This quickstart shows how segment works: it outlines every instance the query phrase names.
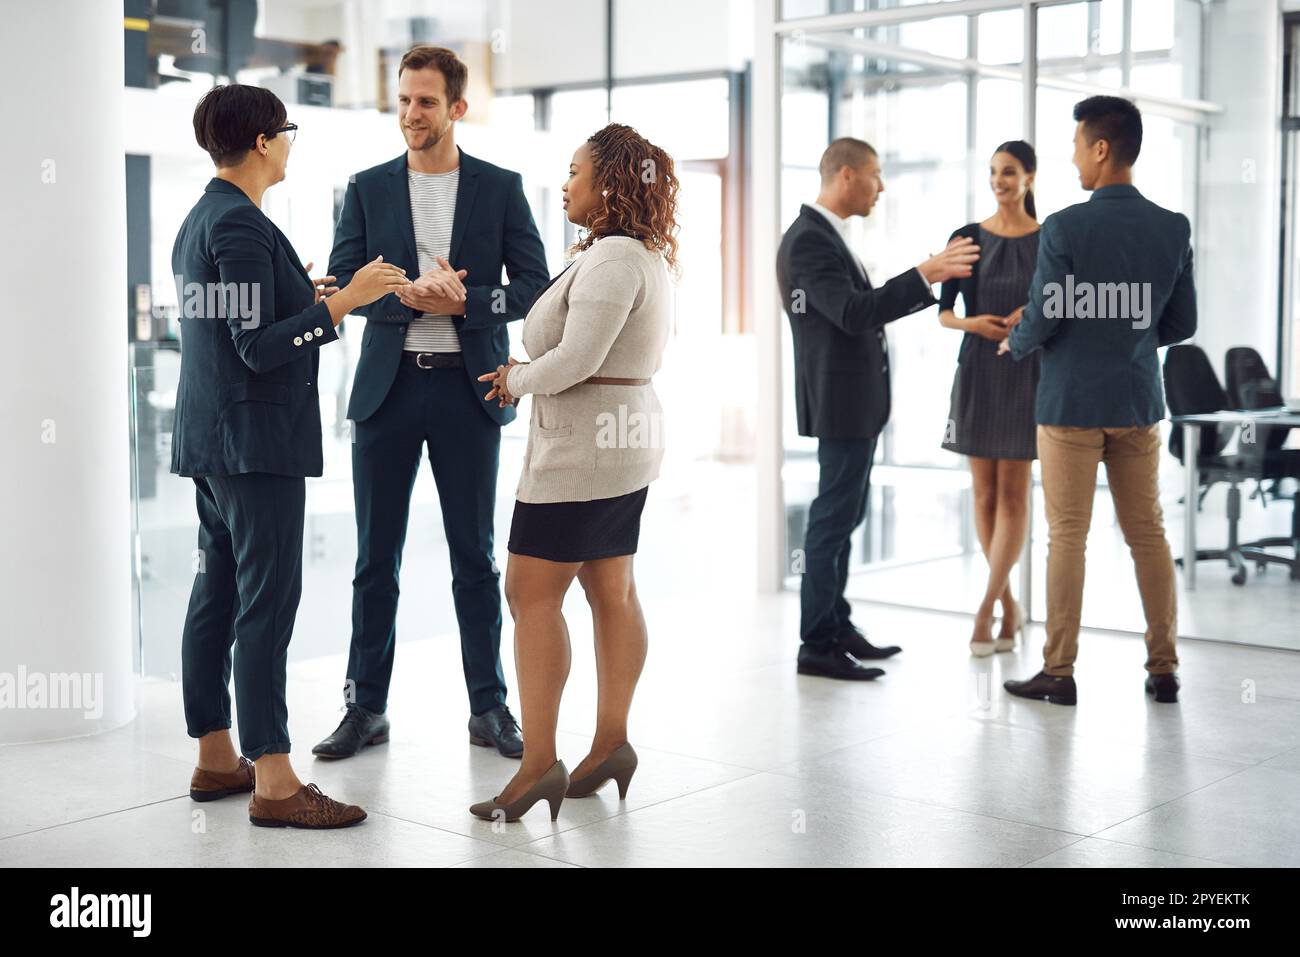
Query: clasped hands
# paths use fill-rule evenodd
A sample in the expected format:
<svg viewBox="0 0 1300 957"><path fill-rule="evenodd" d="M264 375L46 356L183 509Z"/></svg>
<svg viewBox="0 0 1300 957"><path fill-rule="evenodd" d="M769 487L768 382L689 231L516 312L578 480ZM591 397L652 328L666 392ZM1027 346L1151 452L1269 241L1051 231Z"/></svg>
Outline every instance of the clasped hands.
<svg viewBox="0 0 1300 957"><path fill-rule="evenodd" d="M467 292L462 280L468 275L466 269L455 270L445 257L437 257L438 268L429 270L395 293L403 305L431 315L464 315Z"/></svg>
<svg viewBox="0 0 1300 957"><path fill-rule="evenodd" d="M513 406L518 402L518 397L510 394L507 387L507 377L510 367L522 364L512 357L508 357L508 365L501 365L493 372L479 376L478 381L492 383L492 388L484 397L485 401L497 397L500 407Z"/></svg>

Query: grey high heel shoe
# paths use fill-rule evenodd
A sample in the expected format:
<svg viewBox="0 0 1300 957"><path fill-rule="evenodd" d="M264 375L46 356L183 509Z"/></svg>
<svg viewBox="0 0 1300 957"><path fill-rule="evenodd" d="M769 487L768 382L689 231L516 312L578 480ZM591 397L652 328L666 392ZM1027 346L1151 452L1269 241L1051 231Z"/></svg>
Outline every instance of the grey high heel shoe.
<svg viewBox="0 0 1300 957"><path fill-rule="evenodd" d="M566 796L574 798L586 797L594 793L611 780L615 781L618 787L620 801L625 799L629 784L638 764L637 754L629 743L624 743L590 773L570 783Z"/></svg>
<svg viewBox="0 0 1300 957"><path fill-rule="evenodd" d="M490 800L472 805L469 810L474 815L486 820L504 820L508 822L515 822L534 805L544 799L550 806L552 822L557 819L560 806L569 786L569 776L563 761L557 761L525 794L515 801L507 804L498 803L499 795Z"/></svg>

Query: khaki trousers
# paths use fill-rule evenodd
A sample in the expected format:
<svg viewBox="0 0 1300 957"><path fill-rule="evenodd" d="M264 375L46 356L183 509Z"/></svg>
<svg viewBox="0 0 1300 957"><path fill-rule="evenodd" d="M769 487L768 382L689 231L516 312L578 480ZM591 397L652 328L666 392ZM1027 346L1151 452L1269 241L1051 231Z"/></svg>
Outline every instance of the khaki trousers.
<svg viewBox="0 0 1300 957"><path fill-rule="evenodd" d="M1038 447L1049 532L1047 583L1047 641L1044 651L1045 673L1056 676L1071 676L1077 653L1085 570L1085 548L1092 515L1098 462L1105 464L1117 518L1133 559L1146 622L1147 671L1153 674L1173 672L1178 664L1175 646L1176 606L1174 566L1165 533L1158 493L1159 427L1097 428L1039 425Z"/></svg>

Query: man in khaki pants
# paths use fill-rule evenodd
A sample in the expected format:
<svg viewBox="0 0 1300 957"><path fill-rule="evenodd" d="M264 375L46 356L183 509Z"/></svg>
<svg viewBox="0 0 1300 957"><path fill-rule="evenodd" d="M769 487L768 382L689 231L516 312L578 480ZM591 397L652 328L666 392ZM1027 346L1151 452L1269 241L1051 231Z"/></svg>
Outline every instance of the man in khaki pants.
<svg viewBox="0 0 1300 957"><path fill-rule="evenodd" d="M1039 453L1049 530L1047 643L1043 670L1030 679L1004 682L1010 694L1071 706L1078 701L1073 669L1077 653L1086 553L1098 462L1105 464L1118 519L1132 556L1147 624L1146 691L1161 702L1177 702L1176 605L1174 567L1164 530L1158 494L1159 424L1165 413L1157 348L1189 338L1197 329L1189 220L1144 199L1132 184L1132 167L1141 148L1142 117L1131 101L1100 95L1075 104L1075 164L1090 200L1055 213L1043 223L1029 304L999 351L1020 359L1042 347L1042 373L1036 399Z"/></svg>

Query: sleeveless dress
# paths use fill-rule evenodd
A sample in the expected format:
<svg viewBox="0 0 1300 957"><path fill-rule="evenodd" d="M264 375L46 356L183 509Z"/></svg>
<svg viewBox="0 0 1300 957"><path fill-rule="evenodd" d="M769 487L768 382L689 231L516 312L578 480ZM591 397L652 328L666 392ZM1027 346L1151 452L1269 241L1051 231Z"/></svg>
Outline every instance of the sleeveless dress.
<svg viewBox="0 0 1300 957"><path fill-rule="evenodd" d="M951 390L949 418L941 447L960 454L984 458L1031 460L1036 458L1035 396L1040 374L1040 353L1036 350L1021 361L997 353L999 343L966 332ZM1038 231L1019 237L1004 237L979 227L980 253L977 296L979 303L964 303L967 314L987 313L1006 315L1028 302L1028 292L1035 267L1039 236Z"/></svg>

